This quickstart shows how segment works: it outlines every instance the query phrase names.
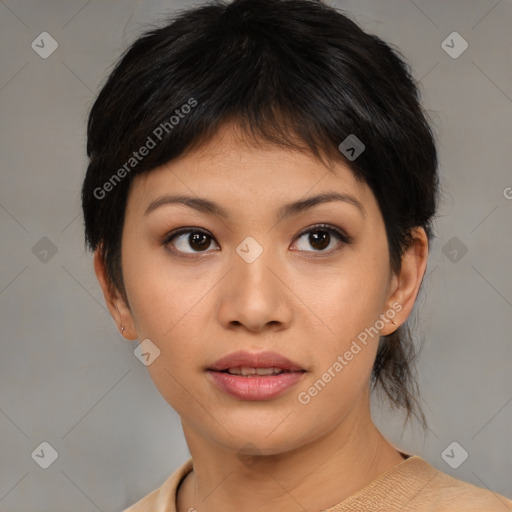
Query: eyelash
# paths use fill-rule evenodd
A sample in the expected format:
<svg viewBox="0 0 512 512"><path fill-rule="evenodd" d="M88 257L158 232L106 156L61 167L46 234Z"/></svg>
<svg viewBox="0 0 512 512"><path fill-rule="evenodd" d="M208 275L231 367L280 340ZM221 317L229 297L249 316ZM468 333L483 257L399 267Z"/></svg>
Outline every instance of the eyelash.
<svg viewBox="0 0 512 512"><path fill-rule="evenodd" d="M333 249L328 250L310 251L304 251L302 252L313 253L316 257L324 255L330 255L340 250L344 245L348 245L352 243L353 239L343 231L331 225L325 224L318 224L307 228L298 234L294 240L294 242L299 239L308 234L318 232L326 232L335 237L339 242L338 246ZM176 238L181 235L187 234L198 233L205 234L213 240L216 240L209 232L201 228L195 228L190 227L186 228L181 228L170 233L163 240L162 245L167 246ZM191 253L187 253L174 249L169 249L173 252L176 253L180 256L188 258L194 258L198 255L205 254L213 251L195 251Z"/></svg>

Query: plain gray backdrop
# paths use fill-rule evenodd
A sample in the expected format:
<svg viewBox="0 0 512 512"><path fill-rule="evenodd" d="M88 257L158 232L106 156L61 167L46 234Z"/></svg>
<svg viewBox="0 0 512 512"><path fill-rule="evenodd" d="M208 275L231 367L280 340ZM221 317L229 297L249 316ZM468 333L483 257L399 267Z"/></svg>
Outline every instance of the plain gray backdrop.
<svg viewBox="0 0 512 512"><path fill-rule="evenodd" d="M0 277L0 512L88 512L121 510L159 486L188 456L178 417L154 388L145 368L133 354L137 344L122 339L109 316L93 272L91 255L84 251L79 193L87 162L85 155L85 124L88 110L115 60L135 37L165 15L196 2L152 0L0 0L0 106L1 110L0 195L1 260ZM420 81L423 102L432 119L438 142L443 193L426 279L412 320L418 341L425 340L417 369L430 429L424 435L415 424L402 431L402 417L385 404L375 407L375 418L385 435L404 450L421 455L439 470L512 498L512 281L511 277L512 151L512 0L342 0L329 2L348 12L363 28L398 46ZM462 460L465 451L469 457L455 470L444 460Z"/></svg>

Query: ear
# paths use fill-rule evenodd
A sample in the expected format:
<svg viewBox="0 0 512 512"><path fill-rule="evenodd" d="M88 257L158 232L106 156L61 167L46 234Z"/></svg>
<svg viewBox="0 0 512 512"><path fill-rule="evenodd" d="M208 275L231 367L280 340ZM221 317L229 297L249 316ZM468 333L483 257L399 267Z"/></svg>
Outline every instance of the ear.
<svg viewBox="0 0 512 512"><path fill-rule="evenodd" d="M390 322L385 325L381 332L382 336L388 335L397 330L398 327L405 322L412 310L426 269L428 257L428 238L424 229L420 227L412 229L412 243L406 250L402 256L401 267L400 272L392 277L391 283L390 294L387 303L388 310L393 310L397 312L393 319L396 324Z"/></svg>
<svg viewBox="0 0 512 512"><path fill-rule="evenodd" d="M128 305L121 293L115 285L108 280L104 258L101 249L97 249L94 254L94 269L104 295L107 307L110 313L123 337L129 340L134 340L138 337L136 332L132 315Z"/></svg>

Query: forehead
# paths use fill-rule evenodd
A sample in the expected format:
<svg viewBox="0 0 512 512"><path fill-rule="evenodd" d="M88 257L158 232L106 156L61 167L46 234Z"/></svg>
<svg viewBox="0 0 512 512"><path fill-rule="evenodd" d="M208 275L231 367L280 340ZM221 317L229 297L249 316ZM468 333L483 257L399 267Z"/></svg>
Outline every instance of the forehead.
<svg viewBox="0 0 512 512"><path fill-rule="evenodd" d="M134 178L130 193L131 201L141 201L170 190L177 190L202 196L206 194L218 197L236 193L255 198L281 193L285 196L306 196L326 189L355 194L363 201L369 200L373 195L366 184L356 178L353 172L342 160L336 161L317 158L309 151L280 146L264 141L250 139L234 125L226 124L206 143L161 166Z"/></svg>

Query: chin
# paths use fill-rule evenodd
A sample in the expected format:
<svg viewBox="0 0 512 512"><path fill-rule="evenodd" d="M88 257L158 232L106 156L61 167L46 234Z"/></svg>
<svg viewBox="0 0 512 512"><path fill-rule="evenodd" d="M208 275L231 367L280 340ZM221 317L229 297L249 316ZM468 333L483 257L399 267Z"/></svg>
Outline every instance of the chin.
<svg viewBox="0 0 512 512"><path fill-rule="evenodd" d="M264 456L277 455L295 450L308 443L321 434L320 432L311 432L303 422L295 422L291 425L286 419L286 414L276 415L275 421L259 421L253 416L242 418L238 417L236 424L229 422L226 427L227 433L221 426L209 434L220 446L234 451L241 456Z"/></svg>

